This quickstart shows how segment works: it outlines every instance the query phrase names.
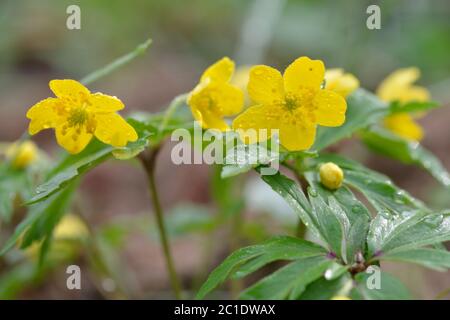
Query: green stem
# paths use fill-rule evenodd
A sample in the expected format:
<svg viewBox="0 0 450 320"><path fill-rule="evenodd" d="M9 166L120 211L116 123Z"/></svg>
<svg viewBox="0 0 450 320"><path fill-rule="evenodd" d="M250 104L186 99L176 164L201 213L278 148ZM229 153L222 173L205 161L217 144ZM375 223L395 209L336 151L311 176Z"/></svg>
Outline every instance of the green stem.
<svg viewBox="0 0 450 320"><path fill-rule="evenodd" d="M111 63L89 74L79 81L85 85L88 85L109 74L119 68L128 63L137 57L143 54L148 49L153 40L149 39L143 43L139 45L131 52L115 60Z"/></svg>
<svg viewBox="0 0 450 320"><path fill-rule="evenodd" d="M176 111L180 105L181 105L186 101L188 94L185 93L178 96L174 98L168 107L165 113L158 129L158 134L161 135L166 128L172 116Z"/></svg>
<svg viewBox="0 0 450 320"><path fill-rule="evenodd" d="M163 213L158 194L154 176L156 160L156 157L159 151L158 147L150 151L146 151L140 154L140 159L147 174L148 180L148 184L156 217L157 225L167 266L171 283L176 299L181 299L181 287L178 276L175 269L170 247L167 234Z"/></svg>
<svg viewBox="0 0 450 320"><path fill-rule="evenodd" d="M242 217L240 212L235 212L233 218L231 222L231 238L230 240L231 252L234 252L240 248L240 237L241 233L240 226L242 222ZM239 295L243 288L243 284L242 279L232 279L230 285L230 289L231 299L237 300L239 297Z"/></svg>

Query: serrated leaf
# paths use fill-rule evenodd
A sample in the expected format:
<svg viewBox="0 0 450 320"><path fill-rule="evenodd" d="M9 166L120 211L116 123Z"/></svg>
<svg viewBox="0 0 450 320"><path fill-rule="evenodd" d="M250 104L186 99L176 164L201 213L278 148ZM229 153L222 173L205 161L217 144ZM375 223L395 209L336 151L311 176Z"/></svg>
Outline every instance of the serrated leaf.
<svg viewBox="0 0 450 320"><path fill-rule="evenodd" d="M417 248L419 249L414 249L396 252L393 252L377 257L378 260L395 261L405 262L418 264L426 267L440 271L445 271L450 269L450 252L446 251L429 248Z"/></svg>
<svg viewBox="0 0 450 320"><path fill-rule="evenodd" d="M297 183L278 172L276 175L262 175L261 178L276 192L281 196L300 218L305 225L313 234L324 242L326 242L326 238L320 230L318 222L309 202Z"/></svg>
<svg viewBox="0 0 450 320"><path fill-rule="evenodd" d="M77 183L72 182L69 187L58 193L54 194L37 204L31 206L25 218L16 228L12 236L8 240L0 252L0 257L18 243L19 239L23 237L20 246L24 248L28 246L33 242L42 240L46 237L50 236L54 227L65 213L67 213L67 209L70 203L76 184Z"/></svg>
<svg viewBox="0 0 450 320"><path fill-rule="evenodd" d="M375 217L371 224L368 236L368 242L369 256L402 251L436 243L450 240L450 212L438 213L429 213L421 211L415 212L406 212L402 214L394 216L387 216L379 215Z"/></svg>
<svg viewBox="0 0 450 320"><path fill-rule="evenodd" d="M36 193L32 198L27 201L27 205L33 204L43 200L62 189L72 181L78 177L110 158L112 153L117 159L128 159L135 156L144 150L148 143L148 137L152 134L145 125L133 119L128 119L129 123L135 127L139 137L137 141L133 142L122 148L113 148L112 146L104 144L95 139L81 152L75 155L66 155L54 169L49 174L47 181L40 185L36 189Z"/></svg>
<svg viewBox="0 0 450 320"><path fill-rule="evenodd" d="M414 164L419 166L426 170L439 182L446 187L450 187L450 175L439 160L430 152L424 148L417 142L407 140L394 134L387 130L380 127L374 127L362 132L362 138L364 142L369 148L375 152L402 162L406 164Z"/></svg>
<svg viewBox="0 0 450 320"><path fill-rule="evenodd" d="M377 122L385 116L386 116L389 111L388 105L373 94L363 89L358 89L347 98L347 102L346 121L342 126L333 128L321 127L318 128L316 140L312 149L320 150L342 139L351 137L351 135L357 131Z"/></svg>
<svg viewBox="0 0 450 320"><path fill-rule="evenodd" d="M346 185L356 189L362 193L374 207L379 212L388 214L398 214L406 211L419 210L428 210L422 202L416 199L404 190L396 186L388 177L384 175L369 169L358 163L353 161L336 155L329 154L325 154L313 160L312 164L315 172L321 163L328 162L333 162L341 167L344 171L344 181Z"/></svg>
<svg viewBox="0 0 450 320"><path fill-rule="evenodd" d="M224 165L221 174L221 178L226 178L247 172L256 167L262 165L267 165L274 161L279 159L279 152L273 152L261 146L257 145L240 145L229 150L224 159Z"/></svg>
<svg viewBox="0 0 450 320"><path fill-rule="evenodd" d="M358 274L355 276L356 286L352 292L352 299L379 300L408 300L412 298L409 291L400 280L389 274L385 272L380 272L381 280L380 285L380 289L373 288L371 290L367 284L368 278L377 275L363 272Z"/></svg>
<svg viewBox="0 0 450 320"><path fill-rule="evenodd" d="M303 256L325 256L326 252L323 248L313 243L300 239L284 236L279 236L268 240L261 244L253 246L242 248L234 252L228 257L211 273L206 281L202 286L197 294L196 299L202 299L208 293L222 283L242 266L244 266L240 271L242 276L254 271L266 264L275 260L279 257L283 260L287 260L299 258ZM257 264L244 265L247 261L264 256L268 257L258 259ZM280 257L280 252L283 252Z"/></svg>
<svg viewBox="0 0 450 320"><path fill-rule="evenodd" d="M317 170L312 172L307 172L305 176L308 182L316 192L324 199L330 210L336 217L341 225L342 235L341 241L342 245L342 251L337 252L343 259L346 263L352 263L357 252L364 252L366 238L371 218L370 213L367 208L363 205L347 187L343 186L336 190L330 190L321 185Z"/></svg>
<svg viewBox="0 0 450 320"><path fill-rule="evenodd" d="M80 153L76 155L67 155L54 170L50 173L48 180L36 188L36 194L27 202L27 206L44 200L53 194L61 190L80 175L104 161L109 157L113 148L98 141L95 140L90 143L88 147Z"/></svg>
<svg viewBox="0 0 450 320"><path fill-rule="evenodd" d="M309 200L312 206L312 211L315 216L315 220L317 223L318 228L321 234L325 239L327 245L333 253L340 257L341 257L343 240L344 236L343 231L344 227L341 224L334 210L332 210L317 192L310 189L308 193L309 195Z"/></svg>
<svg viewBox="0 0 450 320"><path fill-rule="evenodd" d="M240 296L241 299L263 299L278 300L287 298L292 299L297 299L305 289L307 285L321 277L322 277L325 271L333 262L325 257L321 256L301 259L291 263L259 281L244 291Z"/></svg>

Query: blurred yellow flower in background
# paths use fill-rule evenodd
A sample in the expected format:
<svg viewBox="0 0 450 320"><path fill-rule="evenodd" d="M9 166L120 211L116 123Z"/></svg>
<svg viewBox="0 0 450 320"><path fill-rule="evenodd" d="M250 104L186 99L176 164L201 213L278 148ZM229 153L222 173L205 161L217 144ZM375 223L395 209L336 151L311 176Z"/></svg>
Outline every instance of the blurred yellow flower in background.
<svg viewBox="0 0 450 320"><path fill-rule="evenodd" d="M11 144L6 150L6 158L10 160L13 167L18 169L22 169L27 167L37 160L38 156L38 149L34 142L30 141L25 141L23 142L16 142Z"/></svg>
<svg viewBox="0 0 450 320"><path fill-rule="evenodd" d="M78 153L84 149L94 136L101 141L116 147L123 147L130 141L136 141L138 137L134 128L130 125L116 112L124 108L124 105L118 98L100 93L91 93L87 88L77 81L65 79L66 80L52 80L49 84L50 88L56 96L56 98L48 98L41 101L30 108L27 113L27 118L31 119L29 126L29 132L32 136L44 129L54 128L58 144L72 154Z"/></svg>
<svg viewBox="0 0 450 320"><path fill-rule="evenodd" d="M359 87L359 81L354 75L349 73L345 73L343 69L337 68L327 69L325 73L325 79L326 83L325 85L325 89L331 90L339 94L345 98L355 90Z"/></svg>
<svg viewBox="0 0 450 320"><path fill-rule="evenodd" d="M229 83L231 79L235 68L234 62L227 57L225 57L220 60L209 67L202 75L198 84L189 95L187 101L194 117L204 129L217 129L224 132L230 128L223 118L237 114L242 110L244 102L244 93L236 86Z"/></svg>
<svg viewBox="0 0 450 320"><path fill-rule="evenodd" d="M76 215L70 213L65 215L64 215L53 231L53 239L54 241L51 248L52 253L72 255L75 252L76 246L73 241L79 241L84 239L89 236L89 231L85 223ZM25 249L26 256L31 259L37 259L41 246L41 242L35 242Z"/></svg>
<svg viewBox="0 0 450 320"><path fill-rule="evenodd" d="M330 299L332 300L353 300L347 296L335 296Z"/></svg>
<svg viewBox="0 0 450 320"><path fill-rule="evenodd" d="M345 99L331 90L321 89L321 85L324 79L325 67L321 60L312 60L307 57L300 57L287 67L283 75L276 69L263 65L255 66L251 69L248 90L251 99L256 105L251 107L233 120L233 128L239 132L243 141L247 143L252 143L259 141L264 138L259 135L255 141L245 135L245 130L252 129L265 129L269 132L273 129L278 129L280 142L289 151L306 150L314 143L317 125L333 127L342 125L345 121L345 114L347 107Z"/></svg>
<svg viewBox="0 0 450 320"><path fill-rule="evenodd" d="M87 227L83 221L76 215L72 214L66 214L55 228L53 232L53 238L56 240L79 239L86 237L89 233Z"/></svg>
<svg viewBox="0 0 450 320"><path fill-rule="evenodd" d="M420 102L428 101L430 97L429 91L424 87L413 85L413 84L420 76L420 69L413 67L409 68L399 69L392 73L384 80L382 82L377 90L377 94L382 101L391 102L398 102L402 104L415 101ZM413 116L407 113L397 113L384 118L384 126L401 137L415 141L420 141L424 135L423 130L419 124L415 122Z"/></svg>

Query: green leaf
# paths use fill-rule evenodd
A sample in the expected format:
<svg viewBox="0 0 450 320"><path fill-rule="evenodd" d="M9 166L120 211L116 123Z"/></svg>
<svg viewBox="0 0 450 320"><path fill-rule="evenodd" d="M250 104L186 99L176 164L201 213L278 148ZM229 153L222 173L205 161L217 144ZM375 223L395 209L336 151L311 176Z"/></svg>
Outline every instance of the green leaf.
<svg viewBox="0 0 450 320"><path fill-rule="evenodd" d="M428 111L432 109L434 109L440 107L440 106L441 105L434 101L426 101L422 102L418 101L414 101L405 103L394 102L389 106L390 112L391 113L411 113Z"/></svg>
<svg viewBox="0 0 450 320"><path fill-rule="evenodd" d="M278 172L276 175L262 175L261 178L277 193L283 198L284 198L287 203L298 215L307 228L309 228L312 233L320 239L326 242L326 237L322 234L321 229L315 215L309 202L297 183Z"/></svg>
<svg viewBox="0 0 450 320"><path fill-rule="evenodd" d="M313 149L320 150L332 144L345 138L349 138L355 132L377 122L386 115L389 111L387 104L379 99L371 93L363 89L358 89L347 98L347 102L346 121L342 126L334 128L320 127L318 128L317 135Z"/></svg>
<svg viewBox="0 0 450 320"><path fill-rule="evenodd" d="M307 286L305 290L298 299L301 300L329 300L335 296L340 295L340 293L348 284L352 282L350 274L346 273L337 278L332 280L328 280L323 277L313 282Z"/></svg>
<svg viewBox="0 0 450 320"><path fill-rule="evenodd" d="M352 292L352 299L379 300L408 300L412 298L408 290L400 280L385 272L380 272L381 280L380 285L380 289L369 289L369 286L367 284L368 278L372 276L372 277L377 275L369 273L359 273L355 276L356 286Z"/></svg>
<svg viewBox="0 0 450 320"><path fill-rule="evenodd" d="M256 167L262 165L267 165L274 161L279 160L279 152L272 152L264 147L257 145L244 145L242 144L238 146L231 149L226 155L224 159L224 164L221 175L222 178L226 178L241 174L247 172Z"/></svg>
<svg viewBox="0 0 450 320"><path fill-rule="evenodd" d="M0 219L6 222L9 222L13 213L14 207L14 203L17 197L24 199L29 196L32 192L32 182L30 181L29 172L26 170L17 170L9 168L9 166L2 166L5 164L1 164L0 173Z"/></svg>
<svg viewBox="0 0 450 320"><path fill-rule="evenodd" d="M338 220L341 226L342 234L341 236L342 250L337 252L343 259L347 263L353 263L356 252L364 252L365 248L366 236L368 231L371 218L370 213L367 209L345 185L336 190L330 190L326 188L320 183L320 179L318 174L318 170L306 173L305 177L311 186L325 201L330 210Z"/></svg>
<svg viewBox="0 0 450 320"><path fill-rule="evenodd" d="M426 267L440 271L445 271L450 269L450 252L442 250L438 250L429 248L417 248L419 249L414 249L397 252L388 253L388 254L377 257L378 260L395 261L406 262L418 264Z"/></svg>
<svg viewBox="0 0 450 320"><path fill-rule="evenodd" d="M69 187L58 193L54 194L37 204L31 206L26 217L16 228L12 236L8 240L0 252L0 256L4 254L15 245L16 245L21 237L23 237L21 244L22 249L28 246L35 241L39 241L51 236L54 226L58 223L62 216L66 213L76 186L76 182L71 182Z"/></svg>
<svg viewBox="0 0 450 320"><path fill-rule="evenodd" d="M305 257L319 256L320 255L325 256L326 252L323 248L313 243L300 239L284 236L279 236L268 240L261 244L242 248L234 252L228 257L211 273L206 281L202 286L197 294L196 299L202 299L208 293L222 283L231 275L236 272L236 276L241 277L248 274L269 263L278 259L285 260L290 260ZM243 265L252 259L258 259L255 263Z"/></svg>
<svg viewBox="0 0 450 320"><path fill-rule="evenodd" d="M321 277L322 277L325 271L333 262L333 261L322 256L300 259L291 263L259 281L244 291L240 296L241 299L264 299L277 300L289 298L290 299L297 299L305 289L307 285Z"/></svg>
<svg viewBox="0 0 450 320"><path fill-rule="evenodd" d="M338 257L342 257L343 231L343 226L340 222L335 211L330 208L316 191L310 188L308 191L310 201L315 219L314 219L317 223L319 231L325 239L327 244L331 251L337 255Z"/></svg>
<svg viewBox="0 0 450 320"><path fill-rule="evenodd" d="M142 152L148 144L148 137L152 134L146 126L133 119L129 119L130 124L134 126L137 132L139 137L137 141L133 142L122 148L114 148L95 139L81 152L75 155L71 155L67 154L55 169L50 172L48 180L36 188L36 193L32 198L27 201L27 205L33 204L41 201L47 198L51 195L61 190L76 178L97 166L110 158L112 153L119 159L128 159Z"/></svg>
<svg viewBox="0 0 450 320"><path fill-rule="evenodd" d="M406 211L419 210L428 210L423 203L411 196L406 191L399 188L386 176L369 169L358 163L332 154L324 154L317 158L313 159L312 165L312 169L317 172L319 164L326 162L333 162L341 167L344 171L344 181L345 185L356 189L362 193L374 207L377 211L386 215L402 213Z"/></svg>
<svg viewBox="0 0 450 320"><path fill-rule="evenodd" d="M110 155L113 148L102 143L96 140L95 140L90 143L88 147L80 153L76 155L67 155L54 170L50 173L50 177L47 181L36 188L36 193L27 203L27 205L33 204L44 200L53 194L61 190L80 175L107 159Z"/></svg>
<svg viewBox="0 0 450 320"><path fill-rule="evenodd" d="M389 216L377 215L372 222L370 228L367 241L368 241L369 256L376 255L385 254L407 250L436 243L450 240L450 212L438 213L431 213L420 211L414 212L405 212L402 214L394 216Z"/></svg>
<svg viewBox="0 0 450 320"><path fill-rule="evenodd" d="M430 152L424 148L419 143L412 141L410 141L394 134L387 130L380 127L374 127L362 132L362 138L365 144L373 151L382 155L395 159L404 163L417 165L428 171L436 180L446 187L450 187L450 175L439 160Z"/></svg>

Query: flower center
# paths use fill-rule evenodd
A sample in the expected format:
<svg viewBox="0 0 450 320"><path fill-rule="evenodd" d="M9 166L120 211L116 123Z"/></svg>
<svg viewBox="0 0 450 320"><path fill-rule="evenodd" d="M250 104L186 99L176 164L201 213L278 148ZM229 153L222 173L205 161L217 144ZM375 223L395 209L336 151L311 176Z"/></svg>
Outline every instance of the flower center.
<svg viewBox="0 0 450 320"><path fill-rule="evenodd" d="M300 100L294 95L290 93L288 93L285 98L284 105L287 110L292 111L296 109L301 106Z"/></svg>
<svg viewBox="0 0 450 320"><path fill-rule="evenodd" d="M87 122L88 118L88 113L84 105L81 107L77 107L72 110L71 111L68 117L68 123L70 127L81 126L85 124Z"/></svg>

